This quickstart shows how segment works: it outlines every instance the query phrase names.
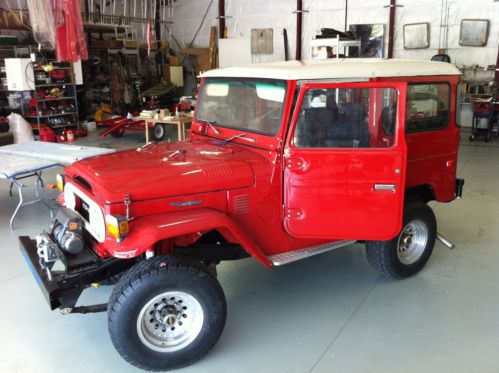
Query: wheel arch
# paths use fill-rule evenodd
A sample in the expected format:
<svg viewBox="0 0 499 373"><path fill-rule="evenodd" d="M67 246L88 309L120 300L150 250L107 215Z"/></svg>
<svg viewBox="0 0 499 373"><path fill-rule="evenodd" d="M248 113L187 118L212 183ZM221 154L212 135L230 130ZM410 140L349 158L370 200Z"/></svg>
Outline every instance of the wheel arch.
<svg viewBox="0 0 499 373"><path fill-rule="evenodd" d="M172 238L202 231L215 230L219 233L229 242L239 244L247 253L260 261L266 266L270 268L271 264L267 257L250 237L231 219L226 215L216 210L206 208L183 211L150 215L134 219L130 224L130 233L121 243L117 243L114 239L107 239L104 244L105 248L111 255L119 258L134 257L142 254L147 250L151 248L158 242Z"/></svg>
<svg viewBox="0 0 499 373"><path fill-rule="evenodd" d="M436 195L433 186L426 184L415 186L406 189L405 194L405 204L412 202L419 201L426 203L436 200Z"/></svg>

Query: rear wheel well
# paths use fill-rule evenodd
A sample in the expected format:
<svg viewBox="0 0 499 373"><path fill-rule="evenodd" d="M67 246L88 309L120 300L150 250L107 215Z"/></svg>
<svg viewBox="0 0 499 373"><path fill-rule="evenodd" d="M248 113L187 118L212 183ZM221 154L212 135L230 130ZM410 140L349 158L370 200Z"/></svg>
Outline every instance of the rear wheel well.
<svg viewBox="0 0 499 373"><path fill-rule="evenodd" d="M433 187L430 185L421 185L419 186L413 187L406 189L405 194L405 204L416 201L421 201L427 203L436 199Z"/></svg>

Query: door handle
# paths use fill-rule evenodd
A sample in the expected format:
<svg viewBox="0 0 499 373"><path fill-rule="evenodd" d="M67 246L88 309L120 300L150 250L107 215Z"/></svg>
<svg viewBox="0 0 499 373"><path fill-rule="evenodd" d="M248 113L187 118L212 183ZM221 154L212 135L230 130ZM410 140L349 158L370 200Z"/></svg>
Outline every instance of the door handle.
<svg viewBox="0 0 499 373"><path fill-rule="evenodd" d="M375 183L374 186L374 190L377 191L391 191L395 192L396 190L396 185L394 184L381 184Z"/></svg>

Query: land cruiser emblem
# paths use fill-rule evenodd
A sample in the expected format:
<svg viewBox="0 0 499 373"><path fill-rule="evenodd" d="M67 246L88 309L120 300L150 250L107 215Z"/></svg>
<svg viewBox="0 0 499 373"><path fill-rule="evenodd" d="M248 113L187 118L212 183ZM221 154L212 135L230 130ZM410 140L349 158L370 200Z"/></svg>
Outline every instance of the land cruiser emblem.
<svg viewBox="0 0 499 373"><path fill-rule="evenodd" d="M171 201L170 206L179 207L185 207L192 206L200 204L204 203L203 202L202 200L191 200L193 201L179 202L172 202Z"/></svg>

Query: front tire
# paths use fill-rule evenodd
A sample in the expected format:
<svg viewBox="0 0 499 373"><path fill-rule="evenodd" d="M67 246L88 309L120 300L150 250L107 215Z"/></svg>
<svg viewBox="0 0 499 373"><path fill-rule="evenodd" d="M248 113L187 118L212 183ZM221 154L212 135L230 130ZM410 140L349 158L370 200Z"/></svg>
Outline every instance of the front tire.
<svg viewBox="0 0 499 373"><path fill-rule="evenodd" d="M202 358L214 345L222 333L226 319L226 301L221 286L202 264L179 258L158 256L151 259L142 261L130 269L119 281L112 293L108 308L108 327L113 344L123 358L137 367L153 371L176 369L190 365Z"/></svg>
<svg viewBox="0 0 499 373"><path fill-rule="evenodd" d="M379 272L388 277L395 279L402 279L413 275L417 273L424 267L432 252L436 238L437 226L435 216L432 209L426 204L422 202L413 202L406 205L404 212L404 216L402 229L400 233L391 240L385 241L370 241L366 242L366 256L371 266Z"/></svg>

